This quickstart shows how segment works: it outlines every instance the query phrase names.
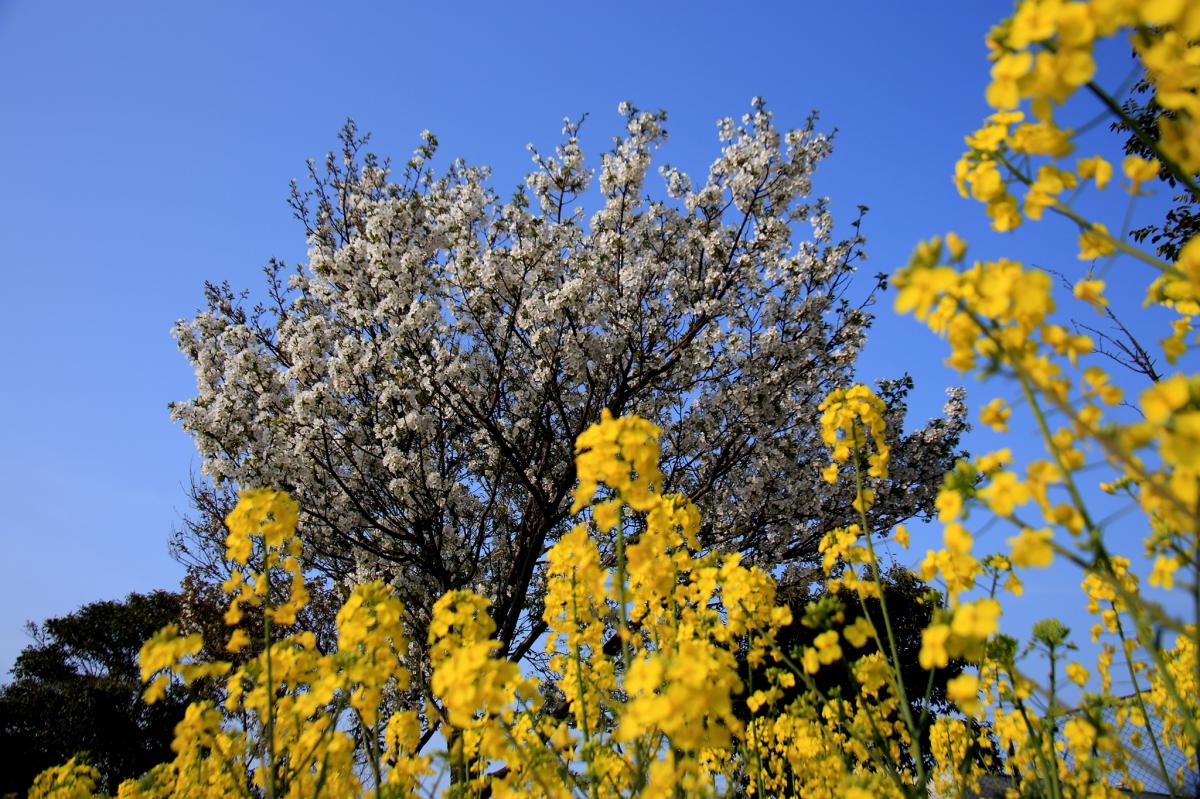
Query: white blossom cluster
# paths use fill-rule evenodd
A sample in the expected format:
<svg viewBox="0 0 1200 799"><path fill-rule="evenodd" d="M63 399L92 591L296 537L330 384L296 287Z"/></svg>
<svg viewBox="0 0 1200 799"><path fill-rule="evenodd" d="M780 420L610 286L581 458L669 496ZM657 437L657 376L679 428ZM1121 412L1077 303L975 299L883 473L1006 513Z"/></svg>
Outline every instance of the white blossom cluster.
<svg viewBox="0 0 1200 799"><path fill-rule="evenodd" d="M172 406L172 414L195 439L206 476L219 483L284 487L300 501L306 555L316 567L344 581L383 577L395 584L418 626L442 591L467 586L492 597L501 642L511 657L524 655L537 634L544 552L572 522L573 440L606 409L645 416L664 427L666 490L687 492L703 509L703 545L736 551L773 568L812 562L822 533L851 519L846 485L828 486L817 473L829 461L816 429L817 405L832 387L848 383L871 317L845 295L864 240L834 241L827 200L810 198L812 173L832 143L812 125L781 133L761 100L742 119L719 122L720 151L702 184L668 165L660 168L666 195L655 199L649 184L652 155L666 137L663 115L621 105L624 131L599 161L598 182L579 145L579 124L568 122L553 156L532 151L535 167L522 190L506 203L487 184L488 170L456 162L440 175L429 166L437 141L430 133L396 181L386 163L360 154L364 139L348 124L340 155L329 155L322 172L310 163L311 190L293 189L292 204L309 235L308 262L290 272L274 261L267 269L270 300L250 309L227 284L208 286L208 309L173 329L179 345L196 369L197 395ZM876 515L884 523L927 512L964 426L961 397L948 405L945 416L907 438L900 435L906 382L883 384L893 414L892 477L877 487Z"/></svg>

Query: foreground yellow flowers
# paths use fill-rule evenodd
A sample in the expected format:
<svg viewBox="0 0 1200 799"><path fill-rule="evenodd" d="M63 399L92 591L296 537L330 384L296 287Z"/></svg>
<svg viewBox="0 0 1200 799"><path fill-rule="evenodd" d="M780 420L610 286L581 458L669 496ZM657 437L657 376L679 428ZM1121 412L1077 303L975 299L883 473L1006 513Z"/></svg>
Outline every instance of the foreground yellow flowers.
<svg viewBox="0 0 1200 799"><path fill-rule="evenodd" d="M701 515L685 497L660 493L658 428L636 417L607 416L579 438L577 507L591 515L548 552L551 582L544 614L554 684L538 684L496 653L488 600L468 591L451 592L437 602L429 629L433 674L424 719L395 700L409 684L400 606L380 582L357 586L338 615L338 651L320 654L308 632L271 640L269 622L261 654L242 665L195 662L200 643L167 627L144 646L141 664L152 702L166 679L219 681L225 705L193 704L176 732L176 759L119 788L120 797L247 795L295 796L421 795L448 769L451 795L572 796L781 794L803 796L922 795L931 788L956 791L975 785L986 772L1009 776L1018 787L1050 778L1067 794L1116 795L1107 782L1114 777L1132 784L1116 730L1095 715L1069 718L1059 740L1034 709L1035 687L1018 671L1014 644L997 635L1001 605L994 595L968 601L957 593L922 636L921 667L932 671L959 657L979 667L948 682L947 695L974 724L940 717L925 740L904 696L890 623L879 629L867 614L842 628L837 613L802 653L781 650L776 638L792 614L776 602L772 577L732 556L699 552L694 548ZM279 491L247 491L228 521L230 558L242 566L261 565L227 584L232 607L258 606L267 620L275 618L270 592L245 591L293 571L296 505ZM1147 691L1135 704L1102 693L1088 701L1117 709L1141 729L1147 707L1167 726L1157 734L1189 747L1195 718L1174 697L1195 695L1194 634L1188 629L1173 652L1156 652L1167 673L1147 669ZM878 400L863 386L832 394L823 425L834 455L854 464L859 493L888 467ZM827 581L879 598L879 568L863 505L862 525L831 531L823 544ZM935 572L980 574L997 567L974 560L970 536L949 523L946 550L932 554ZM91 770L74 762L39 777L34 796L89 796L95 784ZM1137 584L1111 583L1093 571L1085 584L1094 606L1129 612ZM1014 541L1014 563L1039 567L1050 532L1026 530ZM826 668L849 668L857 694L823 696L811 677ZM439 725L445 746L420 754L422 726ZM1038 638L1053 651L1065 634L1050 630ZM1076 680L1087 670L1073 662L1065 670ZM1089 768L1068 769L1064 751ZM749 685L755 673L768 675L766 685Z"/></svg>

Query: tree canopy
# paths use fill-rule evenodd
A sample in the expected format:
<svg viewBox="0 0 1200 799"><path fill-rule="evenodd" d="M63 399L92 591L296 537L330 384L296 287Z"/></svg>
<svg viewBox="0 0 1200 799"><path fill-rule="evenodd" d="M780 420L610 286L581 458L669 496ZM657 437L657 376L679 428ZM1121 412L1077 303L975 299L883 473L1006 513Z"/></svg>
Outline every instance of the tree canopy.
<svg viewBox="0 0 1200 799"><path fill-rule="evenodd" d="M651 157L666 138L665 115L621 105L623 128L595 170L586 165L578 122L565 122L563 143L550 155L532 149L534 168L508 202L487 185L489 170L456 161L439 174L432 166L437 143L431 133L399 173L370 152L352 122L341 131L341 151L309 166L309 187L293 184L291 205L308 234L308 260L291 268L275 260L267 266L267 300L254 304L227 283L207 285L207 308L174 328L178 344L196 369L197 395L172 405L172 415L194 439L213 486L286 488L300 503L305 556L311 566L345 583L381 577L396 586L420 643L435 598L453 589L474 588L491 599L502 653L525 658L543 631L544 553L572 524L570 494L576 482L572 442L605 411L642 414L663 428L665 490L687 493L704 512L700 541L798 579L812 567L822 535L852 519L853 489L824 482L817 406L833 386L848 384L869 324L870 286L853 301L849 282L864 254L859 218L847 240L835 240L828 200L811 196L813 170L831 152L831 139L813 124L781 132L760 99L746 116L718 122L720 151L699 182L669 165L660 167L663 190L650 186ZM874 484L876 530L928 510L965 424L961 394L952 394L945 416L908 435L901 434L907 378L881 384L889 406L891 476Z"/></svg>
<svg viewBox="0 0 1200 799"><path fill-rule="evenodd" d="M161 702L150 706L143 702L137 655L144 642L166 624L179 622L180 596L163 590L145 594L131 593L122 601L92 602L67 615L28 625L34 642L20 653L12 670L12 681L0 688L0 750L5 765L0 770L0 795L15 793L23 796L38 772L80 754L101 774L101 789L113 791L122 780L138 776L170 756L175 724L182 718L190 695L175 685Z"/></svg>

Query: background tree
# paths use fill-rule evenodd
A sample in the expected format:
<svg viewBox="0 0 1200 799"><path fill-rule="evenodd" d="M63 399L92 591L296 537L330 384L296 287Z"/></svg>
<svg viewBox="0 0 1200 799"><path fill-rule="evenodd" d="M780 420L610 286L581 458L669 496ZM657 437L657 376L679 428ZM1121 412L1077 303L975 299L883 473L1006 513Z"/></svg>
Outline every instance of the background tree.
<svg viewBox="0 0 1200 799"><path fill-rule="evenodd" d="M957 712L946 693L947 682L962 673L968 663L954 657L945 667L927 671L919 663L923 630L931 624L937 611L946 607L945 596L904 567L895 563L880 575L898 656L897 672L909 701L911 716L917 724L927 767L934 765L928 738L935 721L941 714ZM827 630L845 630L866 614L878 630L884 630L883 608L878 598L861 599L856 591L844 590L831 594L819 578L809 585L797 585L779 599L792 610L793 623L781 629L774 640L795 664L801 664L804 650L814 646L816 637ZM747 702L752 688L765 689L773 685L767 670L781 668L778 662L765 662L753 668L743 658L739 661L747 688L734 707L743 721L787 715L793 702L814 690L825 700L842 698L854 704L873 701L862 696L850 664L860 656L879 651L870 640L863 648L850 650L850 643L842 636L838 645L852 653L806 677L812 685L797 678L793 688L780 688L780 696L771 704L752 713ZM967 719L976 736L992 737L990 729L973 719ZM967 756L982 765L984 752L975 745L968 747ZM753 785L753 764L747 764L741 774L747 785ZM911 759L901 747L901 767L911 767Z"/></svg>
<svg viewBox="0 0 1200 799"><path fill-rule="evenodd" d="M39 772L81 753L101 773L101 789L112 792L121 781L141 775L151 767L170 758L174 730L190 698L181 686L173 686L163 700L151 706L143 703L137 657L142 644L163 625L179 622L180 595L162 590L146 594L131 593L122 601L91 602L71 614L28 626L34 642L20 653L12 670L13 681L0 688L0 795L12 793L23 796Z"/></svg>
<svg viewBox="0 0 1200 799"><path fill-rule="evenodd" d="M915 720L924 717L922 731L926 735L934 717L952 708L945 691L947 681L961 673L966 663L957 659L931 673L920 666L921 632L932 623L935 611L946 606L944 596L919 578L909 569L894 564L881 574L883 592L890 611L890 618L898 655L898 671ZM861 600L855 591L843 590L831 595L819 581L814 588L802 585L779 598L791 608L794 621L777 635L776 643L798 664L805 648L814 646L814 639L827 629L845 629L866 614L879 631L885 629L880 600L871 596ZM852 699L858 696L857 684L848 667L844 668L823 668L811 677L817 690L825 697L836 696ZM764 664L756 669L744 670L749 682L760 688L769 686L766 669L776 664ZM798 681L794 688L786 690L778 704L781 708L809 688ZM876 650L869 642L864 649L854 650L856 654L866 654ZM750 718L744 696L740 704L743 717Z"/></svg>
<svg viewBox="0 0 1200 799"><path fill-rule="evenodd" d="M208 284L206 309L174 329L180 348L196 368L197 397L172 405L172 415L195 440L212 487L270 485L288 490L302 505L301 532L311 566L341 582L381 577L395 585L406 606L415 647L422 644L432 602L446 591L467 586L490 597L504 655L537 658L545 552L570 524L574 439L604 411L641 414L663 426L665 490L686 492L703 512L702 545L741 553L789 580L805 575L825 531L851 521L852 480L829 486L818 475L826 460L816 428L817 406L832 386L847 383L867 330L873 290L854 303L848 291L864 242L856 219L851 238L835 243L827 199L810 198L812 173L832 145L813 125L781 133L760 100L745 117L719 121L720 152L699 186L677 168L660 167L666 193L655 197L647 184L652 154L666 138L665 115L621 105L624 131L599 161L598 198L584 200L595 175L585 164L577 123L565 123L565 141L549 156L532 149L535 168L507 203L486 185L488 170L455 161L440 176L429 166L437 145L431 133L394 181L388 163L368 153L352 122L341 131L341 152L309 165L309 189L293 185L291 205L309 236L308 262L290 269L274 260L267 267L267 301L251 306L227 284ZM876 485L875 529L928 510L964 425L961 397L954 394L945 415L909 436L900 435L908 380L885 383L893 424L891 479ZM422 653L414 651L415 686L422 684ZM811 238L799 240L800 225L811 226Z"/></svg>

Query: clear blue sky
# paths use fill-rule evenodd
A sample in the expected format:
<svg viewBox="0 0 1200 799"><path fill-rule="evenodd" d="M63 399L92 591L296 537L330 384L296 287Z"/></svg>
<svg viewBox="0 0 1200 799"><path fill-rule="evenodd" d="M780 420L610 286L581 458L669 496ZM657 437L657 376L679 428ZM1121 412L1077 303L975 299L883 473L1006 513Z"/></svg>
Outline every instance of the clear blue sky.
<svg viewBox="0 0 1200 799"><path fill-rule="evenodd" d="M27 642L21 624L72 610L87 601L176 584L181 570L167 556L167 535L188 508L183 486L198 462L188 438L168 420L166 403L191 396L193 376L168 335L172 322L197 310L206 278L260 290L260 268L271 255L294 261L304 256L303 232L284 203L289 179L335 144L335 132L348 115L375 134L371 150L405 160L426 127L439 135L443 155L493 165L496 185L507 193L527 168L526 142L552 147L563 116L591 112L584 143L595 154L615 131L618 101L668 110L671 136L664 158L701 174L716 151L715 119L745 112L753 95L765 96L782 126L797 126L816 108L826 128L839 127L834 156L821 168L817 186L847 223L859 202L870 206L867 275L901 265L918 239L952 228L986 246L987 255L1043 253L1075 270L1073 237L1054 221L1003 241L986 232L981 207L958 198L948 178L963 141L985 113L985 31L1011 8L1009 1L909 4L856 0L834 3L605 3L283 3L45 2L0 0L0 238L6 303L0 318L0 416L8 426L0 449L3 555L0 559L0 671ZM910 320L894 319L887 301L860 371L866 380L910 371L919 380L913 416L922 421L941 407L943 387L960 379L940 366L945 347ZM1030 593L1057 603L1053 579ZM1047 236L1069 246L1046 251Z"/></svg>

